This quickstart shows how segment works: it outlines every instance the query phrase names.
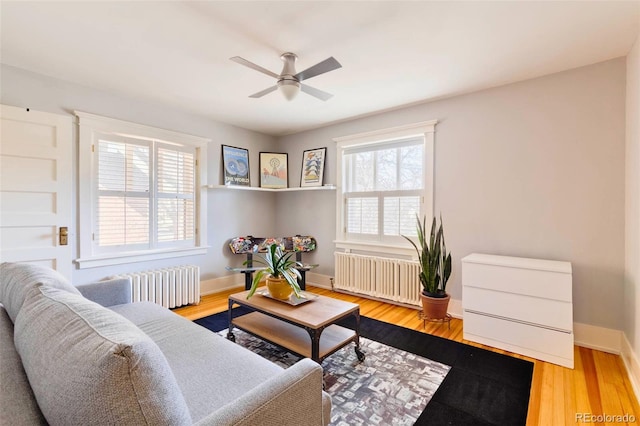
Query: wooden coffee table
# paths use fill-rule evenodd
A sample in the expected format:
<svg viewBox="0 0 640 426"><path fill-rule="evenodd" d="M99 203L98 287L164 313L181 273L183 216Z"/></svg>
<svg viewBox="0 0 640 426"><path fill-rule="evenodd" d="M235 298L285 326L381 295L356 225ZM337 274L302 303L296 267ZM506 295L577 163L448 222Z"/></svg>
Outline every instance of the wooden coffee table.
<svg viewBox="0 0 640 426"><path fill-rule="evenodd" d="M365 360L365 354L360 350L359 333L360 320L359 305L305 292L310 300L302 304L294 305L259 294L262 289L258 289L255 295L247 299L248 290L229 296L229 328L227 336L229 340L236 341L232 330L236 327L257 337L281 347L297 355L310 358L320 364L325 358L351 342L355 342L355 352L360 361ZM334 324L340 320L354 315L357 327L353 330ZM233 318L233 305L245 306L255 312Z"/></svg>

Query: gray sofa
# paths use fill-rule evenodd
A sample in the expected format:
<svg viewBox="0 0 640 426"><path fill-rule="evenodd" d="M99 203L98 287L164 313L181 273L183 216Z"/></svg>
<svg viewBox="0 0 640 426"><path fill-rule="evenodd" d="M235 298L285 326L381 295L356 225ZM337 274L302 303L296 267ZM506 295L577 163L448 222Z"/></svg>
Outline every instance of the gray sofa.
<svg viewBox="0 0 640 426"><path fill-rule="evenodd" d="M115 280L75 287L51 269L26 264L2 263L0 272L0 424L21 425L45 424L62 425L116 424L121 425L151 424L156 425L327 425L330 419L331 400L322 390L322 369L317 363L305 358L286 370L160 306L150 303L130 303L131 290L129 280Z"/></svg>

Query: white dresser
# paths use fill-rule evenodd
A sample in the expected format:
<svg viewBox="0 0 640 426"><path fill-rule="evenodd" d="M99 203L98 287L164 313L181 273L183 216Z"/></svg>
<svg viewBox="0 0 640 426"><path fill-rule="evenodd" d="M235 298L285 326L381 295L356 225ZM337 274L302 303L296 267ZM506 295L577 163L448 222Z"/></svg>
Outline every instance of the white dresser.
<svg viewBox="0 0 640 426"><path fill-rule="evenodd" d="M573 344L572 270L569 262L509 257L474 253L462 259L463 311L463 337L468 340L503 349L570 368L574 367Z"/></svg>

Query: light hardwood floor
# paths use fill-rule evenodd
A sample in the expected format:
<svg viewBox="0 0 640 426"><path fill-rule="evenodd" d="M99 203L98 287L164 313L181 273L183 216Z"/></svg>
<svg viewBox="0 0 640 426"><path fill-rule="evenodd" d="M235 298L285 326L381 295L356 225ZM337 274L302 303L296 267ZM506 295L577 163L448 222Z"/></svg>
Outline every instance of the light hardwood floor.
<svg viewBox="0 0 640 426"><path fill-rule="evenodd" d="M527 424L531 426L565 425L582 424L576 421L576 414L581 413L616 416L627 414L636 418L636 422L628 424L640 424L640 406L635 397L622 360L620 356L576 346L574 348L575 366L573 370L501 350L463 340L462 335L462 320L452 319L450 328L443 324L429 323L424 327L415 310L386 303L309 286L307 290L323 295L360 304L361 315L482 348L528 360L534 362L534 368ZM243 290L239 288L234 290L203 296L200 305L177 308L174 312L192 320L227 310L227 295ZM626 424L613 421L599 424Z"/></svg>

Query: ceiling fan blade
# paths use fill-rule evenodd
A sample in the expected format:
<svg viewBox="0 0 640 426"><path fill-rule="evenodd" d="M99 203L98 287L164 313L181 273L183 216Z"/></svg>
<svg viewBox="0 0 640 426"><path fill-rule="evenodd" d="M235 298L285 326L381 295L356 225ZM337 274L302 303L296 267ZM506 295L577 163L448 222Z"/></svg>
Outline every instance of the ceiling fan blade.
<svg viewBox="0 0 640 426"><path fill-rule="evenodd" d="M298 73L293 77L297 78L299 82L333 70L337 69L342 67L340 63L334 58L330 57L313 66L310 67L305 70Z"/></svg>
<svg viewBox="0 0 640 426"><path fill-rule="evenodd" d="M249 97L254 98L259 98L278 89L278 87L279 86L275 85L273 86L261 91L249 96Z"/></svg>
<svg viewBox="0 0 640 426"><path fill-rule="evenodd" d="M301 84L301 91L302 91L323 101L326 101L332 97L333 95L329 93L323 91L304 84Z"/></svg>
<svg viewBox="0 0 640 426"><path fill-rule="evenodd" d="M258 71L275 78L279 78L279 75L260 66L245 59L238 56L229 59L237 63L253 69Z"/></svg>

